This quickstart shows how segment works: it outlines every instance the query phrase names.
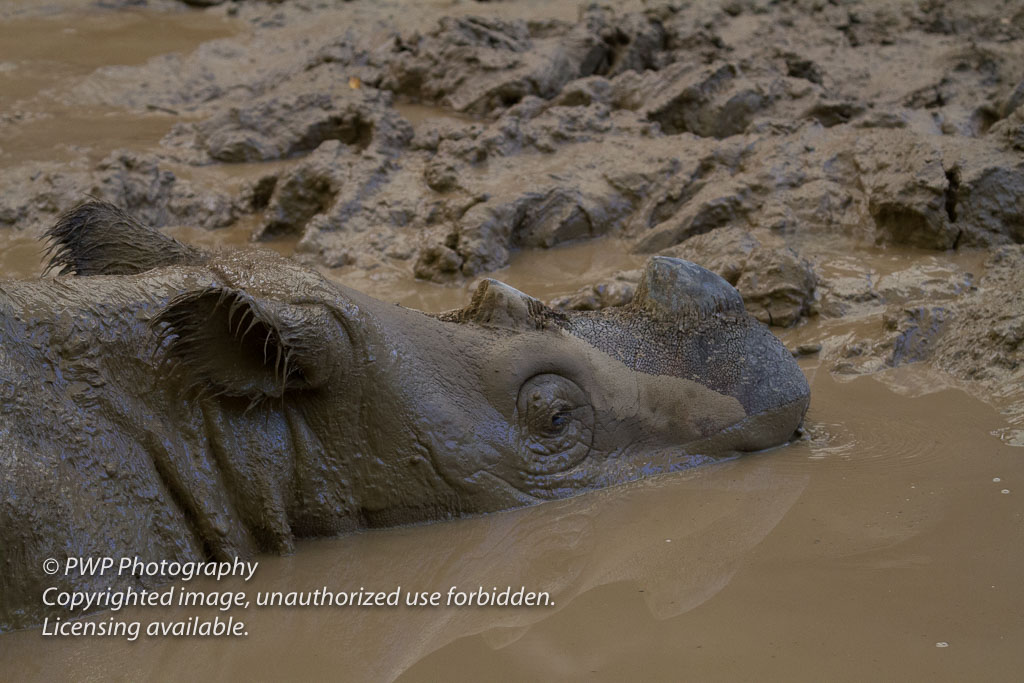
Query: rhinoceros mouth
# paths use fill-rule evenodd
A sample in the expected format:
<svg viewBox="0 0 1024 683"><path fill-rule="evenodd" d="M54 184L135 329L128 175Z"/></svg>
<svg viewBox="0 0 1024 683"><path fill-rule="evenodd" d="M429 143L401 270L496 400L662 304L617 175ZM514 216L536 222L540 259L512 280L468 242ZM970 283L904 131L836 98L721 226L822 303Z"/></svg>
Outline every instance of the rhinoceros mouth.
<svg viewBox="0 0 1024 683"><path fill-rule="evenodd" d="M763 451L786 445L799 436L798 432L809 405L809 395L804 395L778 407L748 416L713 435L682 447L686 455L701 455L719 458Z"/></svg>

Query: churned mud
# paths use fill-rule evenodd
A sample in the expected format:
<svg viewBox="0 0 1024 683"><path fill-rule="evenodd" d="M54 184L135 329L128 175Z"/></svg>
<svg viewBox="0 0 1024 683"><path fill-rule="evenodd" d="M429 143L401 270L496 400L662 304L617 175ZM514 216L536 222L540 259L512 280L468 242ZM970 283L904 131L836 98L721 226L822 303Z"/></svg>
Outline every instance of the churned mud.
<svg viewBox="0 0 1024 683"><path fill-rule="evenodd" d="M44 263L39 236L57 216L89 195L110 201L183 241L206 247L254 245L289 255L378 298L433 312L464 305L478 278L493 276L563 309L596 309L630 302L644 261L651 254L677 255L716 271L740 290L747 308L785 341L811 379L812 401L803 441L770 453L507 514L305 543L292 558L262 558L256 584L266 590L522 585L552 592L553 609L267 610L245 615L251 635L243 640L53 640L31 630L0 636L0 663L17 678L210 676L403 678L587 678L1012 680L1022 665L1024 421L1024 11L1014 2L753 0L595 5L566 2L225 2L201 9L174 2L0 1L0 277L34 278Z"/></svg>

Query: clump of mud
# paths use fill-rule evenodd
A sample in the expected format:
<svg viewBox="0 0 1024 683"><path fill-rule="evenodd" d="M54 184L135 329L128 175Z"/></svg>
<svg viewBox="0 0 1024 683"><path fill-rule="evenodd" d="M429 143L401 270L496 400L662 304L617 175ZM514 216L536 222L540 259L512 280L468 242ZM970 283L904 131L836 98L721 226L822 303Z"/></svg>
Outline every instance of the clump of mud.
<svg viewBox="0 0 1024 683"><path fill-rule="evenodd" d="M1006 0L962 3L729 0L695 3L624 3L616 7L533 2L465 3L447 8L402 3L221 3L203 0L208 16L232 21L238 35L204 43L190 53L155 56L141 65L102 68L47 96L54 106L169 112L173 126L161 144L142 151L111 149L100 161L28 162L0 166L0 228L40 231L86 193L115 202L155 227L189 225L214 229L244 221L256 240L293 239L296 259L387 280L406 278L459 285L509 265L515 254L611 235L638 254L678 255L717 271L740 291L749 310L766 324L790 329L836 373L863 373L926 360L1022 417L1022 351L1021 248L1024 226L1024 9ZM586 310L626 304L633 296L637 273L628 271L573 285L552 305ZM14 131L31 117L8 116L0 125ZM169 14L186 10L165 1L152 8ZM853 334L833 321L857 324Z"/></svg>

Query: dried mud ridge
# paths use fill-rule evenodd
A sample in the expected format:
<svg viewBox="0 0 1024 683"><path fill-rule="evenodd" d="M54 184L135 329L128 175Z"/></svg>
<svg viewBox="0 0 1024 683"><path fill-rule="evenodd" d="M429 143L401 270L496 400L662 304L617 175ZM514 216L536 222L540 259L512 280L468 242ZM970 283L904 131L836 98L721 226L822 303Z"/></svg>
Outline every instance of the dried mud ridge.
<svg viewBox="0 0 1024 683"><path fill-rule="evenodd" d="M64 104L175 112L182 119L151 152L115 151L98 164L25 164L0 170L0 228L40 230L87 193L115 202L154 226L189 224L218 229L245 217L256 223L255 240L290 236L302 261L371 271L385 265L439 283L465 281L506 266L513 251L611 235L627 239L636 252L682 256L717 271L738 288L750 310L765 323L785 327L840 320L856 323L856 335L823 325L802 347L839 373L861 373L926 360L1007 410L1015 423L1024 417L1024 8L1014 2L854 2L738 0L670 3L631 10L583 4L573 20L545 17L536 3L466 3L448 12L398 3L224 3L190 0L208 13L236 17L243 35L205 43L190 55L164 55L137 67L102 68L59 97ZM551 303L565 309L594 309L629 302L639 273L622 272ZM252 178L240 192L195 180L189 169L243 164ZM907 255L902 267L878 270L869 257L882 248ZM181 12L174 2L157 2L153 8Z"/></svg>

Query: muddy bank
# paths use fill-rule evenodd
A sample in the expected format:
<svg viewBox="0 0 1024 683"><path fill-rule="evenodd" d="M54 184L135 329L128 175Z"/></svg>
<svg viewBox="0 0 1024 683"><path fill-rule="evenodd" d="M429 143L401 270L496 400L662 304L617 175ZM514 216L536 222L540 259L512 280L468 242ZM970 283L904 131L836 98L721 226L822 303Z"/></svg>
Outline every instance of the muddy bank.
<svg viewBox="0 0 1024 683"><path fill-rule="evenodd" d="M15 147L4 152L0 227L33 235L85 194L116 202L156 227L235 228L294 249L295 257L354 281L371 281L394 291L412 278L458 288L510 265L516 253L611 236L629 252L680 255L714 269L739 288L748 307L765 323L787 328L812 318L876 317L878 330L829 356L837 370L859 372L932 357L959 379L977 379L993 395L1020 379L1020 342L1011 319L1020 312L1010 266L986 280L986 271L946 273L941 313L930 301L936 272L923 273L911 263L879 292L864 272L833 277L832 255L880 246L968 254L1024 241L1024 159L1021 155L1024 13L997 1L953 8L909 2L888 5L754 2L608 7L537 3L427 4L405 13L402 5L225 3L197 12L177 3L153 3L146 11L73 7L84 56L39 87L39 57L25 42L0 77L14 80L3 125ZM589 310L629 302L636 276L628 271L565 285L556 306ZM100 120L153 135L131 148L41 144L70 111L89 119L70 135L94 135ZM142 38L158 17L175 23L181 43L139 43L126 58L97 46L114 15ZM37 31L48 19L17 3L3 10L10 33ZM1001 330L975 344L968 333L939 334L954 316ZM995 373L979 370L991 354L1000 354ZM1012 247L999 262L1018 259Z"/></svg>

